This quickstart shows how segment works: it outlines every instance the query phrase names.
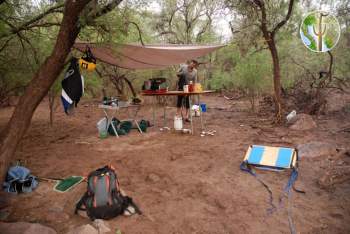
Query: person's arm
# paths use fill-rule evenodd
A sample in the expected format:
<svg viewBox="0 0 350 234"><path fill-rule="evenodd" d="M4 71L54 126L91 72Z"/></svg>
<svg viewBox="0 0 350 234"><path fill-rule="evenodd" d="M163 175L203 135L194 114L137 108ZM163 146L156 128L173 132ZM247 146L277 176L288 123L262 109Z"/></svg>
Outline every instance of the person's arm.
<svg viewBox="0 0 350 234"><path fill-rule="evenodd" d="M178 75L176 76L180 76L185 74L185 72L184 65L180 65L180 67L176 74Z"/></svg>
<svg viewBox="0 0 350 234"><path fill-rule="evenodd" d="M199 81L198 76L198 72L196 68L194 78L194 83L198 83Z"/></svg>
<svg viewBox="0 0 350 234"><path fill-rule="evenodd" d="M197 70L195 69L193 69L193 72L192 70L191 75L188 81L189 84L189 81L193 81L191 82L196 83L198 82L197 74Z"/></svg>

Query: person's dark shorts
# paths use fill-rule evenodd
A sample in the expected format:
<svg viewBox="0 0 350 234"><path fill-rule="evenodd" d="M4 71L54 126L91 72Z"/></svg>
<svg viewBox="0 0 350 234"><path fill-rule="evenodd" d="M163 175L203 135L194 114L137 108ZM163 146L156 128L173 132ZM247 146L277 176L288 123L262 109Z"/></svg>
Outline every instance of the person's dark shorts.
<svg viewBox="0 0 350 234"><path fill-rule="evenodd" d="M187 107L185 108L188 109L190 108L189 97L190 96L178 96L177 99L177 107L180 108L183 106Z"/></svg>
<svg viewBox="0 0 350 234"><path fill-rule="evenodd" d="M188 109L190 108L189 97L190 96L178 96L177 101L177 107L180 108L183 106L184 106ZM186 83L186 77L183 75L178 75L179 80L178 81L178 89L179 91L183 91L183 87Z"/></svg>

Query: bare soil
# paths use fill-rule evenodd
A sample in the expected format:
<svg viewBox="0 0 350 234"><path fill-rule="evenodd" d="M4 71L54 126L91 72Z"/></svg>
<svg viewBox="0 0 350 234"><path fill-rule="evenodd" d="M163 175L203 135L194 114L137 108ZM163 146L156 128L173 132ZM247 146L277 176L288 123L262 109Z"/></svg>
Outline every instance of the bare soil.
<svg viewBox="0 0 350 234"><path fill-rule="evenodd" d="M49 126L48 102L44 101L37 110L28 133L18 148L14 160L19 159L38 177L67 177L71 175L86 175L93 170L110 163L115 166L123 189L139 206L144 214L127 217L122 216L106 221L112 229L113 234L117 228L126 233L289 233L287 206L287 199L283 199L280 205L278 198L283 195L283 189L289 178L289 172L274 172L258 171L259 176L268 184L274 194L274 204L280 208L275 212L269 215L268 193L253 176L240 171L239 166L249 145L258 144L277 146L294 146L313 141L327 142L339 150L339 155L330 155L322 158L302 159L299 164L300 175L295 187L306 191L306 194L292 193L291 203L293 222L298 233L350 233L350 184L348 178L325 189L320 187L319 180L325 173L332 158L341 158L342 166L347 167L350 157L344 153L348 149L350 141L350 133L343 130L349 127L350 113L336 111L315 119L318 125L316 129L305 131L294 131L285 126L273 126L271 117L260 112L256 114L250 112L247 100L227 100L214 94L204 98L209 110L204 116L207 129L216 130L215 136L200 137L199 132L199 118L195 119L195 135L182 134L171 131L161 132L158 127L149 128L147 133L142 135L134 129L129 135L119 138L111 137L99 140L95 123L104 115L95 102L80 103L74 116L66 116L59 107L56 112L54 126ZM41 182L37 190L31 194L11 195L1 193L2 200L7 200L7 207L1 209L10 213L5 221L12 222L19 221L36 222L52 227L59 233L65 233L74 227L91 222L89 220L73 213L75 204L87 188L85 182L66 193L53 192L54 183ZM0 112L0 126L4 127L14 108L2 108ZM149 105L145 105L137 117L151 120L153 116ZM169 108L168 123L171 127L175 108ZM156 115L160 119L162 111L159 107Z"/></svg>

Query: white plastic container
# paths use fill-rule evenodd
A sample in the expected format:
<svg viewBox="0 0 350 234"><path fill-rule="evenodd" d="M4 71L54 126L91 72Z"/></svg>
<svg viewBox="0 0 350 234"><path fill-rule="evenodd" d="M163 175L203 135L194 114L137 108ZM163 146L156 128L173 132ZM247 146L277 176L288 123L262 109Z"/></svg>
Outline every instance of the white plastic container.
<svg viewBox="0 0 350 234"><path fill-rule="evenodd" d="M107 127L108 122L106 117L105 117L101 119L97 122L97 128L99 133L99 137L102 138L106 138L108 135L108 125Z"/></svg>
<svg viewBox="0 0 350 234"><path fill-rule="evenodd" d="M182 130L183 128L183 124L182 117L180 116L176 116L175 114L174 119L174 129L177 130Z"/></svg>
<svg viewBox="0 0 350 234"><path fill-rule="evenodd" d="M188 85L184 85L183 88L184 93L188 93L189 91L189 86Z"/></svg>
<svg viewBox="0 0 350 234"><path fill-rule="evenodd" d="M286 117L288 123L293 120L296 116L297 115L296 110L293 110L293 111L289 113Z"/></svg>

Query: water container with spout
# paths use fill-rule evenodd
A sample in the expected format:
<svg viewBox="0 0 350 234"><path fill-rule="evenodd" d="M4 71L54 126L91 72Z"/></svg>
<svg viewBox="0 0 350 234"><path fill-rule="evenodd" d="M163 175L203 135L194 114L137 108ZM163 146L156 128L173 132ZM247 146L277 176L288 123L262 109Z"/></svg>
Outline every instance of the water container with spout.
<svg viewBox="0 0 350 234"><path fill-rule="evenodd" d="M174 120L174 129L177 130L182 130L183 126L183 124L182 117L180 116L175 115Z"/></svg>

